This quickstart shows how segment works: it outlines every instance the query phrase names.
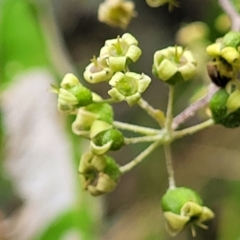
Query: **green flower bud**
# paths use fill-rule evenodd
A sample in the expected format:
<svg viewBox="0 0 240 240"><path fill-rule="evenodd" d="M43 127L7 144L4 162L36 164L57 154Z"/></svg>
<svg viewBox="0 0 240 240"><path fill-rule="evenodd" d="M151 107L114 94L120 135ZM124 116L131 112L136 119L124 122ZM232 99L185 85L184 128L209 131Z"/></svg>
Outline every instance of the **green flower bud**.
<svg viewBox="0 0 240 240"><path fill-rule="evenodd" d="M140 56L141 54L141 49L137 46L138 44L137 40L130 34L129 33L125 33L122 37L118 37L115 39L108 40L105 42L105 46L101 48L100 53L100 58L104 59L107 61L108 65L113 72L122 71L126 69L128 65L132 62L136 62Z"/></svg>
<svg viewBox="0 0 240 240"><path fill-rule="evenodd" d="M63 112L71 112L75 111L79 107L88 105L93 102L92 98L92 94L90 90L85 87L81 85L77 78L72 74L66 74L62 81L60 85L60 88L54 87L54 93L55 91L58 95L58 109Z"/></svg>
<svg viewBox="0 0 240 240"><path fill-rule="evenodd" d="M214 120L216 124L220 124L228 128L234 128L240 126L240 105L239 107L240 94L238 89L234 91L229 95L225 89L221 89L215 93L211 99L209 103L209 107L211 111L212 117Z"/></svg>
<svg viewBox="0 0 240 240"><path fill-rule="evenodd" d="M90 64L86 67L84 72L83 75L84 78L87 82L92 83L92 84L110 80L113 74L113 72L108 66L105 60L98 58L97 60L94 56Z"/></svg>
<svg viewBox="0 0 240 240"><path fill-rule="evenodd" d="M185 50L181 47L180 46L176 46L174 47L170 47L155 52L154 57L153 67L152 70L154 75L161 80L169 84L175 84L182 81L186 81L192 78L196 73L196 62L192 54L189 50Z"/></svg>
<svg viewBox="0 0 240 240"><path fill-rule="evenodd" d="M214 217L214 213L208 208L204 206L200 197L196 192L188 188L182 187L177 187L179 188L169 189L162 198L161 204L165 219L168 221L166 226L168 231L170 235L174 236L178 234L188 223L192 223L197 225L201 227L207 227L201 223L211 219Z"/></svg>
<svg viewBox="0 0 240 240"><path fill-rule="evenodd" d="M120 172L119 167L112 158L108 157L109 156L101 155L102 156L95 155L91 152L87 152L87 153L82 154L79 167L79 172L81 176L82 180L83 188L88 191L91 195L95 196L112 191L116 186L118 180L120 176Z"/></svg>
<svg viewBox="0 0 240 240"><path fill-rule="evenodd" d="M108 143L109 142L111 142L111 145L109 150L118 150L122 147L124 143L124 139L123 134L118 130L113 128L106 131L100 133L95 137L94 141L96 145L101 146L102 146Z"/></svg>
<svg viewBox="0 0 240 240"><path fill-rule="evenodd" d="M112 89L108 91L108 93L115 101L119 102L125 100L130 105L128 106L132 106L135 104L139 101L141 97L141 93L145 91L149 84L150 84L151 80L147 75L134 73L132 72L123 73L121 72L116 72L112 78L109 83L113 88Z"/></svg>
<svg viewBox="0 0 240 240"><path fill-rule="evenodd" d="M134 10L135 6L135 5L132 1L116 0L105 0L105 2L99 5L98 16L99 21L107 24L114 27L119 27L125 29L128 25L131 20L136 14Z"/></svg>

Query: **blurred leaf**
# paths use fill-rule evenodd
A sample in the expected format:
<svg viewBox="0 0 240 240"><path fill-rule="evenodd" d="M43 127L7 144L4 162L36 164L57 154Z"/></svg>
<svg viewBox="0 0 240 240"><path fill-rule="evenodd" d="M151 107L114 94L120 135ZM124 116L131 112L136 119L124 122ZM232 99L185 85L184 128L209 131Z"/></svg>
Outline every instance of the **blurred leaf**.
<svg viewBox="0 0 240 240"><path fill-rule="evenodd" d="M15 75L20 73L30 68L35 67L44 66L48 65L49 61L44 37L42 33L40 25L39 25L36 12L34 12L34 7L25 0L6 0L2 2L2 7L0 11L1 16L0 27L0 64L2 67L3 71L1 71L0 76L2 83L7 83L12 80Z"/></svg>
<svg viewBox="0 0 240 240"><path fill-rule="evenodd" d="M96 233L97 232L93 232L91 226L92 222L86 207L85 209L81 208L82 209L72 209L68 211L57 217L41 236L37 237L36 240L48 240L59 239L63 238L64 235L70 234L74 234L74 236L78 236L80 240L93 240Z"/></svg>

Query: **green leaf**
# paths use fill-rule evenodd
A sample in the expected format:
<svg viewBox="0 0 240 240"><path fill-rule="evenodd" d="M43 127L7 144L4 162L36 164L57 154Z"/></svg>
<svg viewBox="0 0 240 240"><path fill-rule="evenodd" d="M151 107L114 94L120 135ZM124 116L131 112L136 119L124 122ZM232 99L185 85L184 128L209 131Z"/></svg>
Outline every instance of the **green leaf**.
<svg viewBox="0 0 240 240"><path fill-rule="evenodd" d="M45 66L49 64L48 54L44 36L41 29L38 18L36 10L28 1L22 0L6 0L2 3L0 12L1 16L0 27L0 64L2 68L0 77L3 83L7 83L11 81L13 77L31 68L36 67Z"/></svg>

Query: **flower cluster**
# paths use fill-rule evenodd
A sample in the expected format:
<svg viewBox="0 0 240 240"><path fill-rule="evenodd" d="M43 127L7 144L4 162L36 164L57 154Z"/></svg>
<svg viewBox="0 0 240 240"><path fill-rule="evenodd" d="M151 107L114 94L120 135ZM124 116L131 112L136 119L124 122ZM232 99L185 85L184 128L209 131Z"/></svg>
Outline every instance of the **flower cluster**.
<svg viewBox="0 0 240 240"><path fill-rule="evenodd" d="M188 188L184 187L178 187L173 189L169 189L162 198L161 203L162 208L164 216L167 222L166 227L169 234L173 236L177 235L181 231L182 231L185 226L190 223L192 227L192 232L194 236L195 234L194 224L205 229L208 227L202 223L213 218L214 214L211 209L203 205L202 201L199 195L194 191Z"/></svg>
<svg viewBox="0 0 240 240"><path fill-rule="evenodd" d="M93 195L98 195L112 191L117 184L117 181L120 176L119 168L113 159L106 155L107 152L111 150L119 150L124 144L124 138L121 132L113 127L113 110L110 104L101 102L102 98L85 87L80 83L76 76L72 74L66 74L61 83L59 88L53 86L53 91L58 94L58 109L63 112L76 115L76 118L72 124L72 131L77 135L90 139L90 151L83 154L80 161L79 170L82 180L83 188Z"/></svg>
<svg viewBox="0 0 240 240"><path fill-rule="evenodd" d="M174 138L175 134L168 134L172 129L172 106L173 91L169 95L169 104L166 117L161 110L156 110L141 98L141 94L145 91L151 82L151 78L143 73L137 73L129 70L130 64L136 62L141 55L141 50L138 46L138 41L129 32L115 39L106 40L104 46L100 49L99 56L93 58L90 63L85 69L83 76L88 83L95 84L102 82L107 82L110 88L108 91L109 99L104 99L81 84L73 74L66 74L61 83L59 88L53 86L53 91L58 94L58 110L76 116L72 124L72 131L75 135L83 137L89 140L89 147L81 156L78 172L79 172L83 188L93 196L97 196L114 190L122 174L130 170L157 146L161 144L169 144ZM169 189L162 198L161 204L168 232L173 236L179 233L187 224L191 224L193 233L195 234L194 225L206 228L204 222L213 218L214 214L210 209L204 206L198 194L192 190L184 187L175 187ZM196 61L190 51L180 46L175 46L156 51L154 55L152 71L157 78L171 85L190 80L196 73ZM214 95L210 103L213 118L215 122L230 127L240 126L240 90L236 82L230 89L222 89ZM157 130L114 121L114 115L113 108L110 103L126 101L130 107L138 103L146 112L156 120L163 129ZM224 48L213 54L211 49L215 49L214 45L208 48L214 59L214 69L219 77L233 80L235 75L239 60L238 52L239 42L235 41L235 47L230 47L228 38L224 38L223 43ZM110 151L118 151L126 144L141 142L145 140L154 142L145 151L141 153L129 163L120 168L113 158L109 157ZM121 0L108 0L104 3L116 10L116 14L125 14L128 10ZM116 127L147 135L138 137L125 138L121 131ZM173 3L173 0L166 1L158 1L159 4ZM108 17L112 17L110 12L105 12ZM164 124L166 118L168 124ZM123 22L128 21L123 18ZM173 90L173 85L169 88ZM232 70L227 72L228 68Z"/></svg>
<svg viewBox="0 0 240 240"><path fill-rule="evenodd" d="M106 40L105 45L101 48L99 56L93 58L90 64L86 67L83 75L85 80L91 83L97 83L107 81L112 88L108 92L111 98L116 102L125 101L131 106L135 104L139 101L141 97L141 93L143 93L151 82L151 78L147 76L148 75L131 72L128 69L129 64L138 60L141 55L141 50L138 46L138 42L135 37L128 33L124 33L122 37L118 37L115 39Z"/></svg>

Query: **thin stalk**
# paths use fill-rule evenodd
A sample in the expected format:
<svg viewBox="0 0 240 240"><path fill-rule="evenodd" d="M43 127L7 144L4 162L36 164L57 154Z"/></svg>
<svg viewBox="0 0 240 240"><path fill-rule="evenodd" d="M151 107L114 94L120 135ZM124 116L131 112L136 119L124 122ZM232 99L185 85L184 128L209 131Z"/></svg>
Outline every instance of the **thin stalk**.
<svg viewBox="0 0 240 240"><path fill-rule="evenodd" d="M160 141L157 141L153 143L147 148L142 152L135 158L132 161L125 165L121 167L120 166L120 171L122 174L127 172L129 171L144 160L145 157L149 155L152 151L158 147L161 143Z"/></svg>
<svg viewBox="0 0 240 240"><path fill-rule="evenodd" d="M124 130L132 131L133 132L142 134L147 135L155 135L159 133L160 131L161 130L145 127L139 126L127 123L120 122L118 121L114 121L113 124L116 128Z"/></svg>
<svg viewBox="0 0 240 240"><path fill-rule="evenodd" d="M148 142L161 141L161 143L164 143L166 140L165 135L166 137L166 131L163 131L159 133L159 134L151 136L145 136L129 138L125 138L124 140L125 144L133 144L143 142Z"/></svg>
<svg viewBox="0 0 240 240"><path fill-rule="evenodd" d="M164 114L161 110L157 109L154 109L148 102L141 98L138 102L138 105L144 110L148 113L148 115L152 117L160 126L161 127L165 126L164 125L165 118Z"/></svg>
<svg viewBox="0 0 240 240"><path fill-rule="evenodd" d="M166 166L168 174L169 185L169 189L174 189L176 187L174 175L173 163L172 161L171 148L169 144L165 145L164 146L164 150L166 162Z"/></svg>
<svg viewBox="0 0 240 240"><path fill-rule="evenodd" d="M172 121L173 119L172 114L173 104L174 90L174 86L171 86L170 84L169 88L169 92L168 103L166 117L165 127L167 131L171 134L172 130Z"/></svg>
<svg viewBox="0 0 240 240"><path fill-rule="evenodd" d="M192 134L204 129L213 125L214 125L214 120L212 119L208 119L208 120L204 122L199 124L182 130L176 131L175 130L173 138L176 139L184 137L184 136Z"/></svg>

